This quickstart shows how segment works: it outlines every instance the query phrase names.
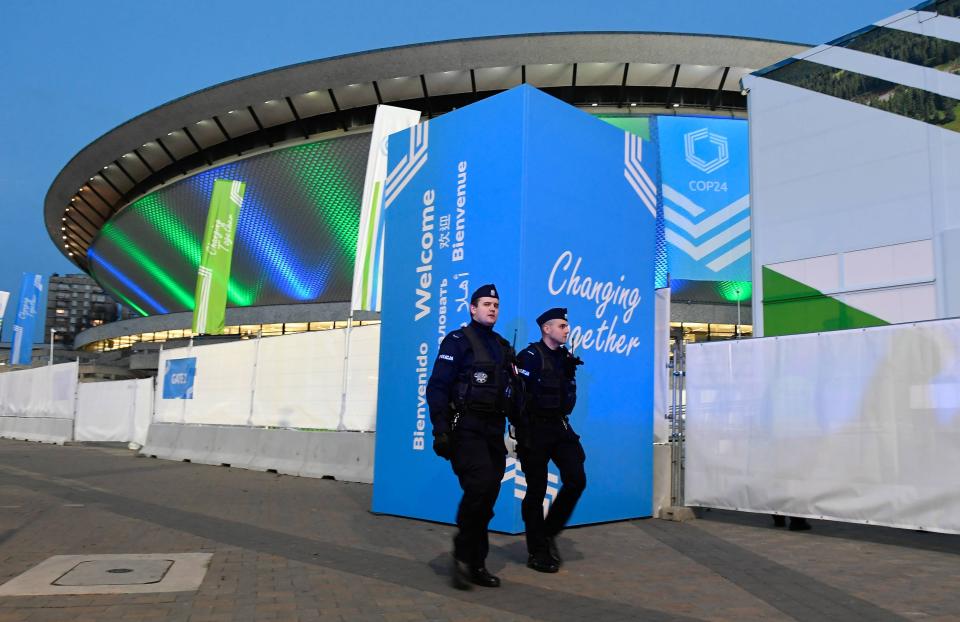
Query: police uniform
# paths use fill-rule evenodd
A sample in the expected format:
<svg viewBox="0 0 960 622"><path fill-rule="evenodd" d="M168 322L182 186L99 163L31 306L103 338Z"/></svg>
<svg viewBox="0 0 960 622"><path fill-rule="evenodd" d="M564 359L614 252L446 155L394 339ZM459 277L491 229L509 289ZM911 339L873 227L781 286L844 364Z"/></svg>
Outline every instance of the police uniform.
<svg viewBox="0 0 960 622"><path fill-rule="evenodd" d="M586 485L584 466L585 454L579 438L567 419L576 402L575 368L582 362L562 346L551 350L542 340L531 344L517 356L520 377L526 388L527 405L524 420L517 432L517 452L528 485L521 508L525 524L529 567L542 572L557 572L561 561L554 539L568 521ZM544 519L543 506L548 480L548 463L552 459L560 471L562 486ZM537 317L538 326L553 319L566 319L566 309L554 308Z"/></svg>
<svg viewBox="0 0 960 622"><path fill-rule="evenodd" d="M454 538L454 582L457 587L466 587L465 581L491 587L499 586L499 580L485 569L485 561L489 550L488 531L505 469L506 449L504 443L505 419L514 409L517 386L514 351L508 342L489 327L472 320L469 325L450 332L442 341L426 391L434 437L434 452L450 461L464 493L455 516L459 531ZM485 285L473 293L471 305L482 297L499 298L494 285Z"/></svg>

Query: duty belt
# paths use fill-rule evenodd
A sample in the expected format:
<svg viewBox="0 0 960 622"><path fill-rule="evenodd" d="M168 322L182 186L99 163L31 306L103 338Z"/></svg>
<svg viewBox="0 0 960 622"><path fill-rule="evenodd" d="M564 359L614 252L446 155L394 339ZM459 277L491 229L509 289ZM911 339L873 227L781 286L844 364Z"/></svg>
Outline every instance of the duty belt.
<svg viewBox="0 0 960 622"><path fill-rule="evenodd" d="M566 415L532 413L530 416L531 420L535 423L549 423L558 422L562 424L565 429L568 427L568 416Z"/></svg>

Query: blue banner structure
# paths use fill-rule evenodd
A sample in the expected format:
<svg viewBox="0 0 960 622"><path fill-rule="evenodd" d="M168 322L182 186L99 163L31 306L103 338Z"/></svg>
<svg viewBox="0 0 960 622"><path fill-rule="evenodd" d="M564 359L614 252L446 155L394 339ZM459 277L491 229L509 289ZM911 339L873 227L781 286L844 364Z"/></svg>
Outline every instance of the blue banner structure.
<svg viewBox="0 0 960 622"><path fill-rule="evenodd" d="M388 206L383 301L373 511L453 523L460 489L448 463L434 455L425 390L440 341L450 331L469 321L469 294L482 283L495 282L502 300L497 330L519 348L540 337L533 318L553 306L569 307L572 345L587 364L578 372L579 397L570 419L586 447L588 486L571 522L581 524L645 516L652 513L653 271L657 200L657 154L651 143L613 127L532 88L524 85L391 136L385 201ZM510 458L491 528L512 534L523 530L520 508L525 489L519 463ZM556 470L552 470L547 504L555 497L559 484Z"/></svg>
<svg viewBox="0 0 960 622"><path fill-rule="evenodd" d="M32 361L32 353L35 334L38 310L42 296L43 288L43 280L41 274L23 273L21 281L17 311L13 328L13 338L10 359L12 365L29 365Z"/></svg>
<svg viewBox="0 0 960 622"><path fill-rule="evenodd" d="M164 371L162 399L193 399L194 384L196 372L196 356L178 359L167 359Z"/></svg>
<svg viewBox="0 0 960 622"><path fill-rule="evenodd" d="M662 200L670 279L710 281L749 281L751 277L750 254L750 212L747 121L743 120L664 116L656 118L656 128L662 166Z"/></svg>

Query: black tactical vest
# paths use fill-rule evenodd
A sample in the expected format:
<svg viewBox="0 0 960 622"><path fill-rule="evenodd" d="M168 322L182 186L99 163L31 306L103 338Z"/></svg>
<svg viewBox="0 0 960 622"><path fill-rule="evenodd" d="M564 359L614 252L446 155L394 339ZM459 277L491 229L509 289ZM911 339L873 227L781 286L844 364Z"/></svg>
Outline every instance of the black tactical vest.
<svg viewBox="0 0 960 622"><path fill-rule="evenodd" d="M574 403L576 387L575 380L567 375L566 371L557 366L555 354L540 341L530 344L536 349L540 356L542 364L538 384L535 388L532 398L532 409L534 414L564 416L570 413ZM564 350L566 356L570 355Z"/></svg>
<svg viewBox="0 0 960 622"><path fill-rule="evenodd" d="M462 371L454 388L456 405L460 411L484 415L506 415L509 408L512 389L512 377L510 367L513 356L509 344L498 335L494 334L497 344L502 350L501 363L491 356L483 339L473 326L467 325L461 329L469 342L473 355L473 364Z"/></svg>

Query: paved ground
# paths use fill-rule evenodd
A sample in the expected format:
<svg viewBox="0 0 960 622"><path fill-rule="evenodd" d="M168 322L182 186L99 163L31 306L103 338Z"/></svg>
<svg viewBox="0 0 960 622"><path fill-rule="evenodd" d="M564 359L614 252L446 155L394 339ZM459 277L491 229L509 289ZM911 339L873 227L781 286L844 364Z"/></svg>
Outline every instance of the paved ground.
<svg viewBox="0 0 960 622"><path fill-rule="evenodd" d="M714 511L688 524L642 519L567 530L559 541L567 562L558 575L542 575L526 569L522 537L493 536L489 567L504 579L504 587L458 592L448 587L446 573L451 527L369 513L371 486L138 458L123 449L0 441L0 584L56 554L212 552L211 567L198 591L160 594L0 598L0 620L63 621L161 620L205 622L237 621L490 620L811 620L960 620L960 537L820 522L808 533L775 529L766 517Z"/></svg>

